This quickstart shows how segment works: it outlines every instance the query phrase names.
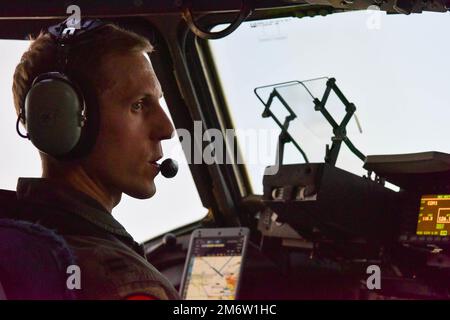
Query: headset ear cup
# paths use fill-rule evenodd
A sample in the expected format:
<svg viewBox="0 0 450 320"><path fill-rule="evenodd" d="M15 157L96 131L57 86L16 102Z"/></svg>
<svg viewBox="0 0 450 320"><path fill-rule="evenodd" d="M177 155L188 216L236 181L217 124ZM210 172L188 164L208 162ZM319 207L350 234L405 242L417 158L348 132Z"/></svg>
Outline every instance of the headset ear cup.
<svg viewBox="0 0 450 320"><path fill-rule="evenodd" d="M98 135L100 123L100 111L97 93L93 84L85 80L87 78L71 72L70 77L78 86L78 87L83 94L84 100L86 107L86 121L82 131L79 143L65 158L81 158L90 153L95 144Z"/></svg>
<svg viewBox="0 0 450 320"><path fill-rule="evenodd" d="M71 152L79 142L82 132L82 121L81 117L84 102L73 85L62 77L49 77L35 82L25 98L25 110L26 128L30 139L35 146L41 151L57 158L65 155Z"/></svg>

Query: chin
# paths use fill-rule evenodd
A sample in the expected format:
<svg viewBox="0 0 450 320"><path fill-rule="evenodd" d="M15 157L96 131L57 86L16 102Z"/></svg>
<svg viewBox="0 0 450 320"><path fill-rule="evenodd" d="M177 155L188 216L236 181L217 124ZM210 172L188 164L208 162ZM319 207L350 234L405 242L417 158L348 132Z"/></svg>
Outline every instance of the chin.
<svg viewBox="0 0 450 320"><path fill-rule="evenodd" d="M153 182L152 181L151 185L143 186L138 187L140 188L129 188L131 189L123 192L129 196L138 199L147 199L153 197L156 192L156 188Z"/></svg>

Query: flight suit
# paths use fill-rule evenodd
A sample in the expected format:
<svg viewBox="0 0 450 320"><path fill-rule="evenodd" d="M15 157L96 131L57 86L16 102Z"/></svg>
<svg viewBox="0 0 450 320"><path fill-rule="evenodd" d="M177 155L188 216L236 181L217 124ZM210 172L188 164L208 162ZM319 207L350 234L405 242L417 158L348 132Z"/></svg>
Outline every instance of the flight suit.
<svg viewBox="0 0 450 320"><path fill-rule="evenodd" d="M17 200L14 218L34 222L52 230L64 238L72 252L79 270L79 283L73 282L73 289L78 299L180 299L179 295L169 281L146 260L143 247L136 243L120 223L105 209L95 200L83 193L66 186L57 184L47 179L39 178L19 178L16 195ZM68 272L67 277L75 275L75 270L73 274Z"/></svg>

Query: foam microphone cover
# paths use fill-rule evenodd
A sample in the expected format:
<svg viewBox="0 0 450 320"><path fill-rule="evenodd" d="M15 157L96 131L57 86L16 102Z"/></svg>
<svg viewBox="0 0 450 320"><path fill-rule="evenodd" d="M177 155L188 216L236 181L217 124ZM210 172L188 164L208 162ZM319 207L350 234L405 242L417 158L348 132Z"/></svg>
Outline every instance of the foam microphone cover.
<svg viewBox="0 0 450 320"><path fill-rule="evenodd" d="M173 177L177 174L178 170L178 163L174 160L169 158L163 161L160 166L161 173L164 177L168 178L172 178Z"/></svg>

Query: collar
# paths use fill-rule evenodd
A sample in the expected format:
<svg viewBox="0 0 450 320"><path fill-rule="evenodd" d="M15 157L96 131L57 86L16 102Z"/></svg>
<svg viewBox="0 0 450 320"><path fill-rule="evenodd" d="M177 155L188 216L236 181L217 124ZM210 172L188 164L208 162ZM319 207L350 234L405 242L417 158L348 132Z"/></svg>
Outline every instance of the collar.
<svg viewBox="0 0 450 320"><path fill-rule="evenodd" d="M17 199L52 207L68 213L77 215L107 232L134 240L132 237L124 228L100 203L86 194L71 187L45 178L19 178L17 185Z"/></svg>

